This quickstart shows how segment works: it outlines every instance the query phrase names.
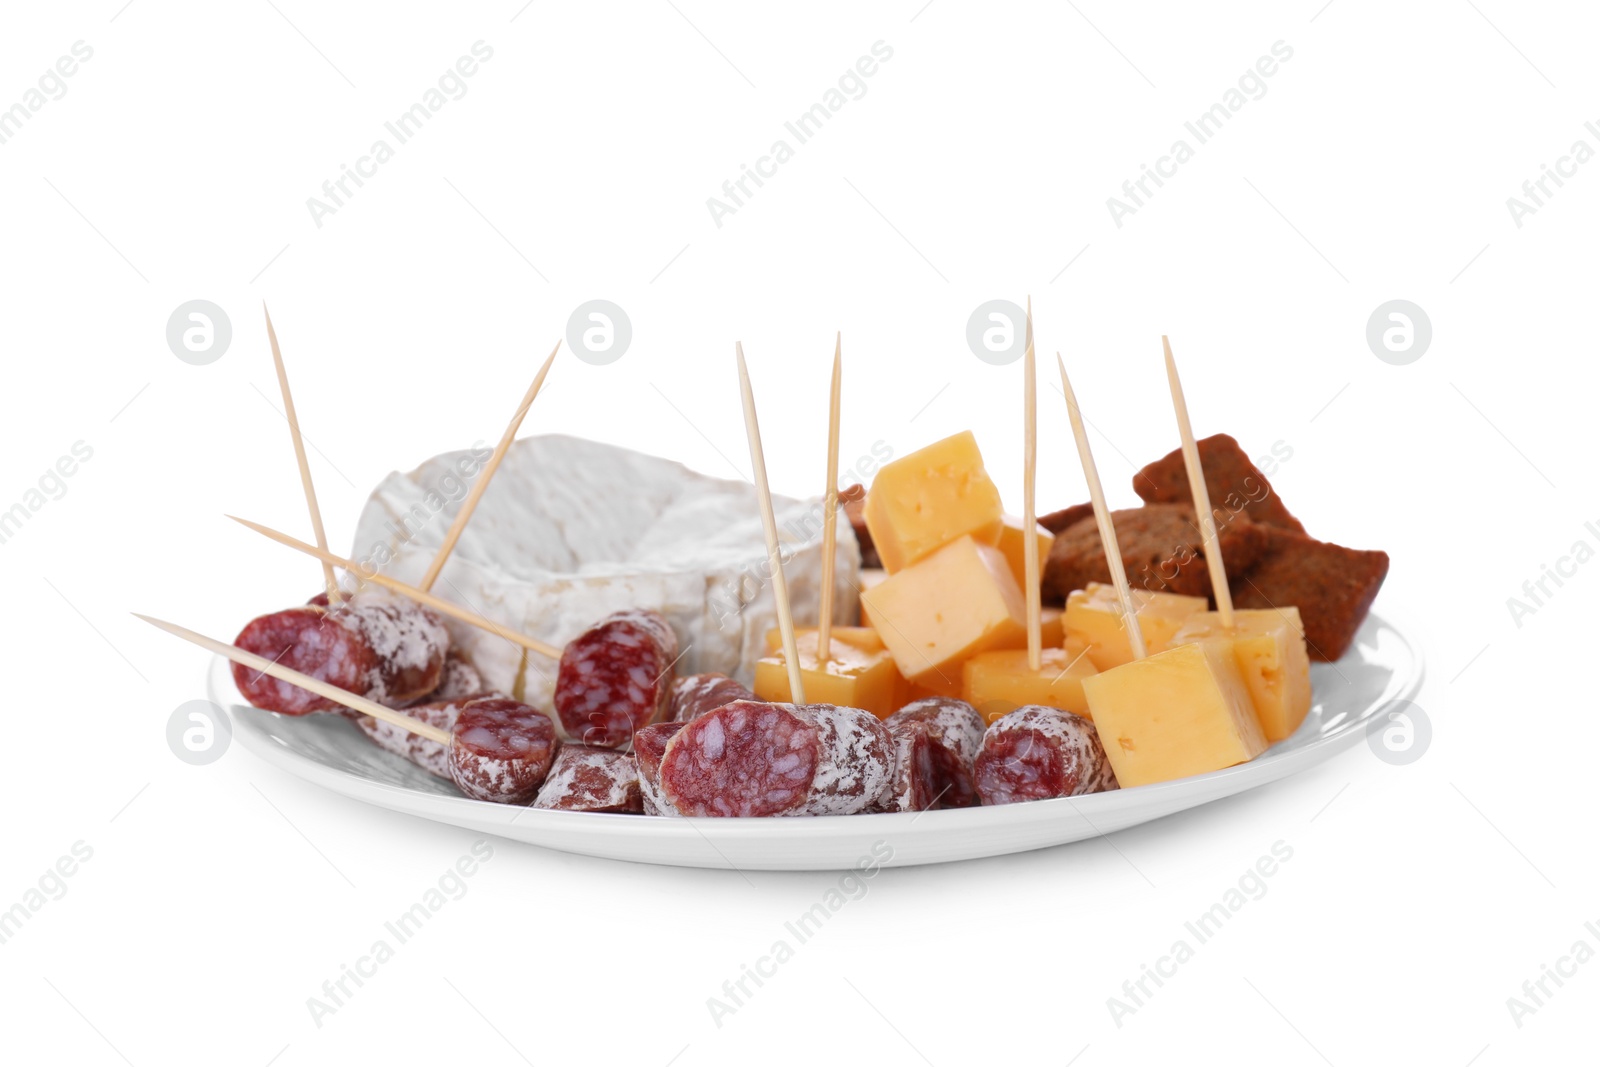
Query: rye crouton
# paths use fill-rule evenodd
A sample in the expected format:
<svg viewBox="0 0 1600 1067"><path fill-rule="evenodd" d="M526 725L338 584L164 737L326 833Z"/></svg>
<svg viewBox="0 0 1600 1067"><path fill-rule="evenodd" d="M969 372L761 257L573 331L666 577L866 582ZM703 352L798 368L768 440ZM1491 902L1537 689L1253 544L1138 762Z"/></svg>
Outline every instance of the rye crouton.
<svg viewBox="0 0 1600 1067"><path fill-rule="evenodd" d="M1253 565L1245 569L1230 569L1230 584L1235 606L1242 609L1296 606L1299 610L1311 659L1323 661L1336 661L1348 650L1389 570L1389 558L1385 552L1349 549L1281 529L1257 526L1265 535L1265 545Z"/></svg>
<svg viewBox="0 0 1600 1067"><path fill-rule="evenodd" d="M1240 510L1253 522L1305 534L1305 528L1288 510L1267 479L1234 438L1223 433L1196 441L1212 508L1219 526L1226 524ZM1132 486L1146 503L1180 503L1193 506L1182 449L1177 449L1135 473Z"/></svg>
<svg viewBox="0 0 1600 1067"><path fill-rule="evenodd" d="M1210 588L1207 564L1193 509L1186 504L1164 503L1110 512L1130 586L1151 591L1209 597ZM1108 583L1112 580L1093 516L1073 524L1056 537L1043 572L1042 589L1046 601L1063 603L1068 593L1094 582ZM1258 526L1240 515L1217 531L1224 563L1230 573L1244 573L1265 547L1266 539Z"/></svg>
<svg viewBox="0 0 1600 1067"><path fill-rule="evenodd" d="M1093 518L1093 503L1082 503L1037 517L1038 523L1054 535L1058 535L1071 526L1085 518Z"/></svg>

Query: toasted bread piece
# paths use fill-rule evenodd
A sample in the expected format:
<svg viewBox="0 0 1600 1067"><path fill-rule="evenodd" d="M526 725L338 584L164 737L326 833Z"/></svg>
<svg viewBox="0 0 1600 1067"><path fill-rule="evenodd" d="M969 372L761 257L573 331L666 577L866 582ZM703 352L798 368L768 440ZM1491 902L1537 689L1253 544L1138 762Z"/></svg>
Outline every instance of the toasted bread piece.
<svg viewBox="0 0 1600 1067"><path fill-rule="evenodd" d="M1197 444L1211 505L1220 526L1242 510L1254 522L1305 534L1305 528L1288 510L1263 473L1255 465L1234 438L1224 433L1200 440ZM1178 449L1138 471L1133 478L1134 489L1147 503L1179 503L1193 505L1182 450Z"/></svg>
<svg viewBox="0 0 1600 1067"><path fill-rule="evenodd" d="M1071 526L1082 520L1093 516L1093 507L1091 503L1082 503L1038 517L1037 522L1053 534L1058 535Z"/></svg>
<svg viewBox="0 0 1600 1067"><path fill-rule="evenodd" d="M1349 549L1277 528L1257 526L1265 535L1265 547L1250 569L1230 570L1230 584L1235 606L1242 609L1298 607L1312 660L1336 661L1348 650L1389 569L1389 558L1385 552Z"/></svg>
<svg viewBox="0 0 1600 1067"><path fill-rule="evenodd" d="M860 549L862 567L872 569L882 568L882 563L874 544L866 523L864 514L866 493L865 487L858 482L840 491L838 499L846 514L851 525Z"/></svg>
<svg viewBox="0 0 1600 1067"><path fill-rule="evenodd" d="M1110 513L1131 588L1208 598L1210 592L1207 564L1193 509L1185 504L1155 504ZM1056 537L1043 573L1042 588L1046 601L1063 602L1067 594L1092 582L1111 583L1111 577L1093 516L1069 527ZM1265 536L1259 527L1240 515L1217 531L1223 560L1230 573L1243 573L1266 546Z"/></svg>

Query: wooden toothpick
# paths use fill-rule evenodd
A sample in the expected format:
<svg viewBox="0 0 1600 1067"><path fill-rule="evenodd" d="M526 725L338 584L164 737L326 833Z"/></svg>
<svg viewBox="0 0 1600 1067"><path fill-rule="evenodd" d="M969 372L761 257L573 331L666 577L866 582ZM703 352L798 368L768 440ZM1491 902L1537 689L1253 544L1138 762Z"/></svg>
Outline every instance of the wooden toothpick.
<svg viewBox="0 0 1600 1067"><path fill-rule="evenodd" d="M452 737L449 732L421 722L385 706L232 645L226 644L175 624L134 612L136 617L156 627L198 646L258 672L310 691L343 706L396 726L443 745L450 746Z"/></svg>
<svg viewBox="0 0 1600 1067"><path fill-rule="evenodd" d="M1035 489L1037 450L1036 404L1036 366L1030 294L1027 303L1026 338L1024 358L1024 474L1023 497L1024 501L1022 525L1029 669L1036 672L1042 668L1042 613L1039 552L1038 548Z"/></svg>
<svg viewBox="0 0 1600 1067"><path fill-rule="evenodd" d="M825 496L818 640L819 662L826 663L831 657L831 632L833 623L836 528L838 505L838 461L840 430L841 352L842 335L836 331L836 346L831 377L827 458L827 476Z"/></svg>
<svg viewBox="0 0 1600 1067"><path fill-rule="evenodd" d="M1186 401L1168 337L1163 334L1162 341L1169 384L1180 433L1187 475L1202 539L1220 623L1226 631L1234 628L1234 610L1203 469L1187 408Z"/></svg>
<svg viewBox="0 0 1600 1067"><path fill-rule="evenodd" d="M560 347L559 340L528 389L485 467L479 474L457 513L438 551L418 585L425 592L430 591L447 561L498 467L515 438L520 426L541 389Z"/></svg>
<svg viewBox="0 0 1600 1067"><path fill-rule="evenodd" d="M1057 357L1071 425L1091 497L1092 504L1109 569L1122 609L1122 621L1135 660L1147 657L1147 649L1139 626L1116 535L1078 405L1059 351Z"/></svg>
<svg viewBox="0 0 1600 1067"><path fill-rule="evenodd" d="M229 514L230 519L276 542L344 569L364 581L389 589L439 613L494 634L520 646L554 659L560 659L562 649L537 639L507 629L454 603L380 573L368 574L357 564L260 524Z"/></svg>
<svg viewBox="0 0 1600 1067"><path fill-rule="evenodd" d="M767 544L775 604L790 686L791 701L798 704L805 702L798 652L788 591L781 563L781 554L775 517L768 481L754 397L741 343L736 342L736 358L741 390L744 416L758 500Z"/></svg>
<svg viewBox="0 0 1600 1067"><path fill-rule="evenodd" d="M309 511L314 537L318 547L326 552L328 545L296 411L279 345L269 312L264 302L263 307L270 347L301 480ZM324 562L323 567L325 586L330 606L336 607L343 601L332 566Z"/></svg>

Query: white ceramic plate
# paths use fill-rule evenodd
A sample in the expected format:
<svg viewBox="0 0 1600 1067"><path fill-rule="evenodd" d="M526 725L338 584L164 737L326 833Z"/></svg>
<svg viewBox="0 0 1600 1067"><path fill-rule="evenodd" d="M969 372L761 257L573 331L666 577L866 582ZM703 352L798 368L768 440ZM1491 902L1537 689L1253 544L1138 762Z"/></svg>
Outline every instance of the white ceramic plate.
<svg viewBox="0 0 1600 1067"><path fill-rule="evenodd" d="M591 856L680 866L764 870L830 870L850 868L863 860L887 867L973 859L1050 847L1111 833L1276 781L1326 759L1363 737L1366 726L1386 705L1415 696L1424 675L1420 651L1398 628L1374 614L1364 623L1354 647L1338 663L1312 665L1315 704L1300 730L1250 763L1180 780L1086 796L980 808L840 817L740 819L680 819L516 808L465 799L449 784L370 743L347 719L333 715L285 717L243 705L225 660L216 658L209 676L210 699L231 709L235 736L268 763L346 796L401 812L541 846Z"/></svg>

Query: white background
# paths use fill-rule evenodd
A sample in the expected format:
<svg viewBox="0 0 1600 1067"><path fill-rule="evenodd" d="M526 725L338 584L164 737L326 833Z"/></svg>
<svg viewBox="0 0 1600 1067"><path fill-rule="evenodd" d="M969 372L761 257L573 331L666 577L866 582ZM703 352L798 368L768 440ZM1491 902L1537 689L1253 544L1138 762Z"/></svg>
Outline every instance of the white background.
<svg viewBox="0 0 1600 1067"><path fill-rule="evenodd" d="M1589 1059L1600 962L1585 966L1519 1027L1505 1004L1600 919L1590 825L1596 742L1591 564L1518 626L1505 603L1600 520L1592 473L1594 248L1600 163L1589 164L1518 229L1505 202L1600 119L1592 10L1491 0L1245 4L717 4L701 1L313 5L300 0L6 5L0 39L0 106L10 106L79 39L95 54L0 151L5 374L0 509L17 502L79 440L94 454L0 551L10 703L0 909L18 901L78 840L94 855L0 952L4 1059L87 1063L791 1063L1200 1062L1505 1064ZM1391 767L1360 746L1292 780L1104 840L996 860L882 873L739 1012L715 1026L705 1006L838 877L680 870L588 860L500 842L467 891L319 1029L305 1005L472 846L472 835L342 800L263 766L237 746L209 768L181 764L163 738L173 708L201 695L205 657L129 617L145 610L220 636L316 587L317 567L222 520L224 510L303 533L307 527L259 312L269 300L289 364L332 542L346 546L368 487L432 454L492 439L577 304L601 296L632 316L632 349L604 368L563 355L524 432L565 431L677 458L716 476L747 470L731 349L742 338L762 405L775 490L820 492L827 365L835 329L845 335L845 461L883 439L899 453L972 427L1012 509L1020 507L1019 369L984 365L965 347L965 319L982 300L1034 298L1040 349L1067 357L1117 503L1134 468L1176 444L1158 357L1164 331L1182 360L1198 433L1231 432L1257 455L1281 440L1294 450L1275 483L1314 535L1393 555L1379 606L1427 645L1433 745L1414 765ZM1106 1004L1280 840L1294 857L1198 956L1119 1028ZM1105 203L1281 39L1294 55L1142 210L1114 226ZM720 229L704 204L881 39L894 57ZM320 229L305 205L481 39L493 60ZM1041 386L1040 510L1084 497L1059 393ZM233 346L209 367L180 363L164 341L172 309L202 297L232 316ZM1408 367L1379 362L1363 338L1372 309L1400 297L1432 317L1432 347Z"/></svg>

